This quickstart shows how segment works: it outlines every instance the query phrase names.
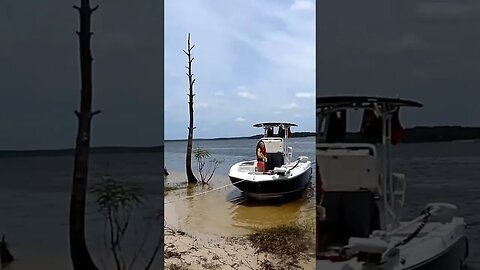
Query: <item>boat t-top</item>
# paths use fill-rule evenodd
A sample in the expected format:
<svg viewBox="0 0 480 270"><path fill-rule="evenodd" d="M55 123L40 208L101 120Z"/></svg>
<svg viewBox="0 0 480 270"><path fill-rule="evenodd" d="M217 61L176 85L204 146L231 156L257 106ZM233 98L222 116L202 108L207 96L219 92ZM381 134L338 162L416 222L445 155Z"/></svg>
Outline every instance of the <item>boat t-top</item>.
<svg viewBox="0 0 480 270"><path fill-rule="evenodd" d="M401 214L405 199L406 184L405 175L392 171L391 155L392 145L400 142L403 129L400 124L399 111L401 107L423 107L418 102L396 98L391 98L356 96L317 97L317 185L321 185L322 194L317 194L317 245L317 269L342 270L410 270L416 269L455 270L467 269L465 261L468 255L468 243L465 233L465 219L456 215L457 206L447 203L429 203L417 217L406 221L401 220ZM356 112L360 114L361 123L359 132L346 132L352 125L350 117Z"/></svg>
<svg viewBox="0 0 480 270"><path fill-rule="evenodd" d="M301 192L306 188L310 181L312 171L311 162L307 156L300 156L294 160L292 147L288 146L288 140L291 134L291 127L297 126L296 124L280 122L266 122L253 125L255 127L264 129L263 137L259 140L257 145L261 143L265 144L266 156L266 161L264 166L264 170L259 171L259 160L244 161L234 164L231 168L229 174L231 182L248 196L260 200L271 199ZM252 154L256 153L252 151Z"/></svg>

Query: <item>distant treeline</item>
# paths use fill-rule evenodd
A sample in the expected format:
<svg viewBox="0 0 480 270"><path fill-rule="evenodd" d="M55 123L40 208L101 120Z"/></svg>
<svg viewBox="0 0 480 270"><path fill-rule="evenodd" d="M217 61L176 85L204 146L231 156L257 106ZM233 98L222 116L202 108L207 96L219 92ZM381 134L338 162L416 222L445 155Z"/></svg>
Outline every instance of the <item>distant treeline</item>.
<svg viewBox="0 0 480 270"><path fill-rule="evenodd" d="M405 130L405 136L403 142L406 143L437 142L461 140L480 140L480 127L445 126L439 126L429 127L417 126L419 127L407 128ZM218 138L210 139L196 139L199 140L227 140L250 139L259 139L264 135L256 135L245 137ZM316 136L316 132L294 132L291 137L309 137Z"/></svg>
<svg viewBox="0 0 480 270"><path fill-rule="evenodd" d="M195 139L196 141L209 140L230 140L249 139L259 139L263 137L263 135L259 134L257 135L247 136L239 137L219 138L199 139ZM316 133L314 132L294 132L293 134L292 132L292 137L311 137L316 136ZM184 140L171 140L174 141L186 141Z"/></svg>
<svg viewBox="0 0 480 270"><path fill-rule="evenodd" d="M415 143L428 142L441 142L445 141L468 140L480 140L480 127L473 127L451 126L443 126L427 127L417 126L419 127L407 128L405 131L405 136L403 142Z"/></svg>
<svg viewBox="0 0 480 270"><path fill-rule="evenodd" d="M403 142L408 143L439 142L463 140L480 140L480 127L445 126L425 127L420 126L416 127L405 129L405 136ZM51 156L74 155L74 149L59 149L57 150L26 150L10 151L0 151L0 157L25 156ZM129 153L162 152L165 146L155 146L151 147L91 147L91 153L95 154L118 153ZM239 137L203 139L195 139L195 141L210 140L227 140L250 139L258 139L262 137L262 135L258 135ZM316 132L295 132L291 134L295 138L304 137L311 137L316 136ZM187 141L185 140L166 140L169 141Z"/></svg>
<svg viewBox="0 0 480 270"><path fill-rule="evenodd" d="M0 151L0 157L29 156L57 156L74 155L74 149L53 149L51 150L12 150ZM95 154L122 153L135 153L158 152L163 152L164 146L155 146L151 147L93 147L90 149L90 153Z"/></svg>

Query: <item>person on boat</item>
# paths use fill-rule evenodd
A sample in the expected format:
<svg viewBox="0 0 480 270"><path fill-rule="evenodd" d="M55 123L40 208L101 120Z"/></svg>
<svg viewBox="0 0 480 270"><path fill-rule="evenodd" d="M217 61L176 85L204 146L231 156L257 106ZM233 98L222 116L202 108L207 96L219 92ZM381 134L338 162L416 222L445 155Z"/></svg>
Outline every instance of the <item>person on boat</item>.
<svg viewBox="0 0 480 270"><path fill-rule="evenodd" d="M266 135L266 137L272 137L274 136L274 132L273 127L269 127L267 130Z"/></svg>
<svg viewBox="0 0 480 270"><path fill-rule="evenodd" d="M281 125L278 130L278 136L282 138L286 137L285 136L285 127L284 129Z"/></svg>
<svg viewBox="0 0 480 270"><path fill-rule="evenodd" d="M401 142L404 136L404 130L400 122L399 117L399 110L398 108L392 116L392 124L391 122L392 127L391 140L393 145L397 144Z"/></svg>
<svg viewBox="0 0 480 270"><path fill-rule="evenodd" d="M265 162L267 162L267 154L264 142L260 140L257 145L256 149L257 163L257 171L261 172L265 172Z"/></svg>
<svg viewBox="0 0 480 270"><path fill-rule="evenodd" d="M381 118L376 116L374 111L369 109L366 109L363 116L362 123L361 133L367 138L370 140L372 140L376 141L381 140L382 132L382 122Z"/></svg>
<svg viewBox="0 0 480 270"><path fill-rule="evenodd" d="M327 134L327 142L338 142L342 141L345 137L346 133L346 121L345 114L344 110L339 112L333 112L330 116L329 124Z"/></svg>

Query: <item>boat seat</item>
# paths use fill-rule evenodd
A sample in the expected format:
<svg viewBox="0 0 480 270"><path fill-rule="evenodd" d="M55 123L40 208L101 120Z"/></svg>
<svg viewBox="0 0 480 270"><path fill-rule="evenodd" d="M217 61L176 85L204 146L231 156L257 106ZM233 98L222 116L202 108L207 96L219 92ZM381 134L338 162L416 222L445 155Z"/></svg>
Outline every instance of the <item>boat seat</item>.
<svg viewBox="0 0 480 270"><path fill-rule="evenodd" d="M380 187L380 182L378 170L377 161L374 157L367 155L345 155L341 154L337 155L333 154L334 155L318 155L317 158L319 166L319 173L325 189L331 191L356 191L366 189L371 191L377 193Z"/></svg>
<svg viewBox="0 0 480 270"><path fill-rule="evenodd" d="M380 176L378 170L378 162L376 158L376 150L374 145L368 144L317 144L317 161L319 177L321 178L324 195L322 205L325 209L326 220L319 222L319 242L326 236L327 245L337 244L346 246L350 237L367 237L375 230L380 229L380 212L375 198L379 194L380 184Z"/></svg>
<svg viewBox="0 0 480 270"><path fill-rule="evenodd" d="M324 190L335 191L356 191L364 189L377 193L380 187L380 183L378 167L378 162L376 158L376 148L373 144L357 143L340 143L336 144L317 144L317 157L320 177L324 185Z"/></svg>
<svg viewBox="0 0 480 270"><path fill-rule="evenodd" d="M263 141L265 145L266 151L268 153L283 153L284 151L284 145L283 138L276 137L274 138L262 138L261 141Z"/></svg>
<svg viewBox="0 0 480 270"><path fill-rule="evenodd" d="M266 168L268 170L272 170L276 167L282 167L280 166L284 165L284 158L283 153L267 153L267 157Z"/></svg>
<svg viewBox="0 0 480 270"><path fill-rule="evenodd" d="M266 169L268 170L272 170L276 167L280 167L285 164L283 163L285 162L284 155L284 143L283 138L276 137L274 138L265 138L261 139L264 143L266 148L267 156Z"/></svg>
<svg viewBox="0 0 480 270"><path fill-rule="evenodd" d="M325 210L326 219L322 221L318 221L317 241L324 242L327 246L334 245L346 245L351 237L369 237L372 232L380 229L380 217L378 205L375 200L375 195L367 190L364 191L325 191L322 205ZM322 240L326 237L325 241Z"/></svg>

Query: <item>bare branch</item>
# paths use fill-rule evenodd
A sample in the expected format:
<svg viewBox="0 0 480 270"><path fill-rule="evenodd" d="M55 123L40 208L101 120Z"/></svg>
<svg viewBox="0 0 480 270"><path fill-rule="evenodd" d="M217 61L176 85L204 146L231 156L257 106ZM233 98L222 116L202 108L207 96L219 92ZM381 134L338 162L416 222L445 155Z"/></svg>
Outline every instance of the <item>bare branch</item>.
<svg viewBox="0 0 480 270"><path fill-rule="evenodd" d="M75 5L74 4L73 8L80 12L81 12L81 8Z"/></svg>
<svg viewBox="0 0 480 270"><path fill-rule="evenodd" d="M90 11L90 15L91 14L97 10L99 6L100 5L96 5L94 8L90 9L89 13Z"/></svg>
<svg viewBox="0 0 480 270"><path fill-rule="evenodd" d="M95 116L96 115L101 113L102 111L101 110L97 110L91 113L91 117Z"/></svg>

